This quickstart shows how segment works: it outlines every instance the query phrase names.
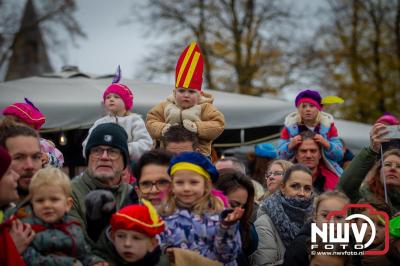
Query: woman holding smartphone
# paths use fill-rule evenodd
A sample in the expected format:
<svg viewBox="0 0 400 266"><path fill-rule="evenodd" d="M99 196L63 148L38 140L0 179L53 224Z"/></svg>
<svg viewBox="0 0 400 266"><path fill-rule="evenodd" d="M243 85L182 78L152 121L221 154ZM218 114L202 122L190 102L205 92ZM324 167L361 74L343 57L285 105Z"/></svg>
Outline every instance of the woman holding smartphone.
<svg viewBox="0 0 400 266"><path fill-rule="evenodd" d="M352 202L357 202L361 197L365 198L372 197L386 201L389 205L394 213L400 212L400 149L391 149L385 152L381 156L381 145L390 141L387 137L388 131L387 126L381 123L374 124L370 133L370 146L363 148L359 154L355 156L349 166L342 175L340 180L339 187L345 192Z"/></svg>

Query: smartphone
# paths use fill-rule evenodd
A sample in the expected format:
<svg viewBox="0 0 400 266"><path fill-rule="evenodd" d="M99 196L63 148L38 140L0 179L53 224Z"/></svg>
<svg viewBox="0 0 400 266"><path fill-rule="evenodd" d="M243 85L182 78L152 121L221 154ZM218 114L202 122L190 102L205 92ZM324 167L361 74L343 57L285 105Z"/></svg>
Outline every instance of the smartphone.
<svg viewBox="0 0 400 266"><path fill-rule="evenodd" d="M396 149L400 149L400 139L391 139L391 140L387 142L384 142L380 145L382 145L382 149L383 153L384 153L389 150Z"/></svg>
<svg viewBox="0 0 400 266"><path fill-rule="evenodd" d="M400 125L390 125L386 126L386 128L388 131L388 133L384 135L384 138L387 139L400 139Z"/></svg>

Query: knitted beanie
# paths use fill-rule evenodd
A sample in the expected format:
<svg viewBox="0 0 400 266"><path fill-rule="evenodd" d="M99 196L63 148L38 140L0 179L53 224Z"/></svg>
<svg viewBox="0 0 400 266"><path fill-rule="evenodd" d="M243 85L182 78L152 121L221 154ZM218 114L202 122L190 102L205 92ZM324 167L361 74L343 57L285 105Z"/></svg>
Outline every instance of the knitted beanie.
<svg viewBox="0 0 400 266"><path fill-rule="evenodd" d="M105 101L108 94L113 93L119 95L123 101L126 109L128 111L132 109L133 105L133 94L131 90L126 85L118 83L113 83L107 88L103 94L103 101Z"/></svg>
<svg viewBox="0 0 400 266"><path fill-rule="evenodd" d="M400 124L398 119L393 115L389 113L385 113L385 114L378 118L376 122L377 123L381 123L389 125L398 125Z"/></svg>
<svg viewBox="0 0 400 266"><path fill-rule="evenodd" d="M306 102L311 104L317 107L319 109L317 110L322 110L322 102L321 104L322 98L318 91L310 90L302 90L296 97L295 102L295 106L298 107L301 103Z"/></svg>
<svg viewBox="0 0 400 266"><path fill-rule="evenodd" d="M90 135L87 143L85 153L87 161L90 153L90 150L94 147L102 145L113 147L118 149L121 151L124 158L124 166L126 167L129 163L129 154L127 142L128 142L128 137L126 131L122 127L115 123L106 123L98 125L94 128Z"/></svg>

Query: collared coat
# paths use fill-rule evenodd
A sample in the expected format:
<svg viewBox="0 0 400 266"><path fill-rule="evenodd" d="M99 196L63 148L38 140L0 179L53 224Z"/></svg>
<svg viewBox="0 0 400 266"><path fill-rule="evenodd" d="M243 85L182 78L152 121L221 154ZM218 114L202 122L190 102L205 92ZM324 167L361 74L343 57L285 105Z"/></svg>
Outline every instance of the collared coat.
<svg viewBox="0 0 400 266"><path fill-rule="evenodd" d="M201 153L207 156L211 155L211 145L214 140L220 136L224 129L225 125L225 120L224 116L213 104L214 99L211 94L203 92L203 93L198 104L190 108L183 110L176 105L175 97L170 96L164 101L153 107L147 114L146 125L147 129L154 141L160 140L162 136L162 129L168 124L183 124L183 120L187 119L194 122L197 127L197 135L199 139L199 148Z"/></svg>

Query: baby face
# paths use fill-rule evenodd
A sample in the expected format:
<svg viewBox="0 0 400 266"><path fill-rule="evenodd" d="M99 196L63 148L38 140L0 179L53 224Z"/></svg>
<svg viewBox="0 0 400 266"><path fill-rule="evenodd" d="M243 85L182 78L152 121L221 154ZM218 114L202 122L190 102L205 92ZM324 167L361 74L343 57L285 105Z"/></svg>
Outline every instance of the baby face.
<svg viewBox="0 0 400 266"><path fill-rule="evenodd" d="M52 224L61 221L65 214L68 213L72 206L73 201L71 197L67 196L62 188L58 186L52 185L43 185L35 189L32 194L32 201L31 199L34 214L44 222Z"/></svg>
<svg viewBox="0 0 400 266"><path fill-rule="evenodd" d="M153 251L157 244L157 240L139 232L131 230L119 229L111 233L111 238L115 248L118 253L125 261L130 262L135 262L141 259L149 252Z"/></svg>
<svg viewBox="0 0 400 266"><path fill-rule="evenodd" d="M123 116L125 113L126 112L125 105L121 97L117 94L113 93L109 93L106 97L104 104L107 111L114 115Z"/></svg>
<svg viewBox="0 0 400 266"><path fill-rule="evenodd" d="M200 96L198 91L193 89L178 88L174 90L174 94L176 103L179 107L183 109L187 109L192 107L197 104L198 104Z"/></svg>

